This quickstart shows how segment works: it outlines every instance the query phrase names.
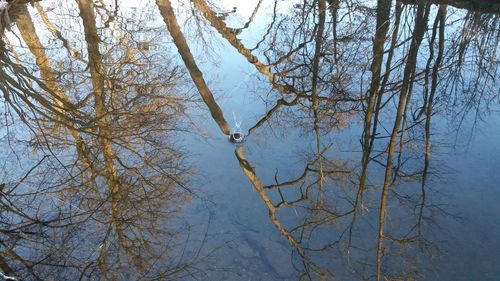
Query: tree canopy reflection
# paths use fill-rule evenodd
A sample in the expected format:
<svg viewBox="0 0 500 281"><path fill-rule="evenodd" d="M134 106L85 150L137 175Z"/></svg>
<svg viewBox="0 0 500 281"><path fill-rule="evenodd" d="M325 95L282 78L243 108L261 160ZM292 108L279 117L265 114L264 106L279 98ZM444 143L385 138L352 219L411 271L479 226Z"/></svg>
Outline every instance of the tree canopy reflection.
<svg viewBox="0 0 500 281"><path fill-rule="evenodd" d="M421 229L430 227L434 216L445 211L429 202L425 187L430 174L432 117L436 111L457 116L457 130L470 113L480 116L489 109L482 105L498 98L498 89L494 78L498 73L498 26L498 15L456 10L444 4L434 8L429 1L414 5L382 0L373 8L357 3L342 3L318 0L281 12L276 1L265 33L254 47L247 47L238 36L244 35L253 18L242 28L229 27L213 6L202 0L194 0L193 13L199 12L210 26L214 29L269 82L275 94L265 97L272 106L262 118L249 129L250 135L266 124L278 130L281 124L295 124L316 135L315 157L306 166L301 176L265 186L243 151L244 145L236 149L236 156L244 173L267 208L271 222L296 251L304 266L304 278L333 278L347 273L335 273L328 261L338 249L348 258L358 279L418 279L419 272L413 262L420 255L416 249L436 249ZM333 130L340 130L358 116L364 120L361 140L361 166L339 164L340 159L332 158L332 144L322 142L320 138ZM286 227L278 218L278 211L288 208L292 210L298 206L308 211L300 214L303 223ZM384 176L381 182L369 182L369 171L380 169L368 167L374 163L382 167ZM361 220L373 219L373 209L378 210L378 225L376 233L366 228ZM308 257L324 251L331 254L314 261ZM391 227L386 224L387 212L394 210ZM295 189L295 199L290 199L290 193L287 189ZM407 190L408 185L421 188ZM251 16L259 9L260 1ZM483 32L475 32L481 26ZM414 147L425 147L419 151Z"/></svg>
<svg viewBox="0 0 500 281"><path fill-rule="evenodd" d="M10 1L3 20L0 44L0 71L3 109L2 128L4 170L1 185L0 267L5 275L36 280L64 279L157 280L199 277L200 268L192 266L200 259L200 251L187 251L182 231L187 231L178 215L194 195L189 184L193 171L175 136L189 128L187 108L194 99L186 89L192 84L222 135L229 135L228 113L222 109L193 49L201 45L209 50L218 38L253 68L267 92L254 94L267 105L266 111L248 126L248 142L236 147L234 155L242 173L256 191L272 225L292 248L292 259L301 279L415 280L423 277L420 266L440 251L431 234L436 217L450 215L442 206L434 204L428 186L437 167L431 157L437 146L432 136L436 114L447 116L458 134L467 119L480 120L498 100L498 48L500 28L497 11L463 1L397 1L379 0L371 4L360 1L317 0L294 4L286 1L258 1L242 26L234 26L221 2L150 0L132 14L122 13L118 1L71 0L57 7L59 18L40 2ZM299 174L283 177L278 166L253 167L253 159L244 152L259 135L272 140L272 131L286 130L293 126L314 139L313 144L290 152L301 166ZM342 155L333 140L348 128L358 133L356 154ZM194 21L196 32L209 34L202 40L193 40L182 24ZM275 170L274 182L268 183L261 174ZM263 11L265 3L274 9Z"/></svg>
<svg viewBox="0 0 500 281"><path fill-rule="evenodd" d="M178 239L184 228L176 213L192 198L189 183L190 170L183 153L173 141L173 136L183 129L183 110L190 99L181 89L184 74L165 53L152 53L152 47L164 44L154 37L158 30L135 27L124 17L112 19L108 23L116 27L109 32L100 28L99 10L92 1L83 0L68 4L67 16L81 22L82 33L62 30L41 12L42 21L62 47L49 49L38 35L47 30L39 31L26 3L15 1L9 4L10 31L4 31L1 42L1 69L4 110L2 137L7 153L1 157L4 164L1 206L2 210L1 267L4 274L16 278L40 280L107 279L113 280L178 278L193 273L188 268L195 260L195 255L182 257L184 242ZM78 51L74 40L80 36L84 43ZM13 39L17 36L24 51ZM39 11L44 11L39 3L34 3Z"/></svg>

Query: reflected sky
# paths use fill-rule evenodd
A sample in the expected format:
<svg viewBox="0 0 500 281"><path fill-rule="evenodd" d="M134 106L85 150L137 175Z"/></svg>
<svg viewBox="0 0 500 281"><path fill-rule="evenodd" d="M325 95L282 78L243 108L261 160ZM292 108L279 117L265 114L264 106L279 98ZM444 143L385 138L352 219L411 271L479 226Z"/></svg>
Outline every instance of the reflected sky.
<svg viewBox="0 0 500 281"><path fill-rule="evenodd" d="M96 1L35 1L13 0L1 12L0 69L1 89L0 254L0 274L19 280L423 280L496 280L500 275L498 199L499 133L499 55L500 23L495 5L487 11L481 3L372 1L244 1ZM233 144L228 137L240 123L245 142Z"/></svg>

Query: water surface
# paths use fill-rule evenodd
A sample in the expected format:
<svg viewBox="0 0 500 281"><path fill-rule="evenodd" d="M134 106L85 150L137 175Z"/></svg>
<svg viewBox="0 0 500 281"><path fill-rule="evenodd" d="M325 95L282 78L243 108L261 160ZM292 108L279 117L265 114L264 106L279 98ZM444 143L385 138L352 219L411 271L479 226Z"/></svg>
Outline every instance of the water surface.
<svg viewBox="0 0 500 281"><path fill-rule="evenodd" d="M500 6L492 1L287 1L257 0L240 2L227 0L157 1L37 1L15 0L1 3L0 76L1 80L0 265L2 279L33 280L496 280L500 279L500 193L498 189L500 160L499 68ZM229 136L236 131L245 134L243 143L231 143Z"/></svg>

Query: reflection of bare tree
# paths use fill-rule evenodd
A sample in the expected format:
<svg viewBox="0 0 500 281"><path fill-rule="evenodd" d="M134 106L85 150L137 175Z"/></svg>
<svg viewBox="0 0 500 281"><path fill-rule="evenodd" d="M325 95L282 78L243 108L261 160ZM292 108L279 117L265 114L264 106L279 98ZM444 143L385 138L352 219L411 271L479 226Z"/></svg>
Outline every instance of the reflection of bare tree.
<svg viewBox="0 0 500 281"><path fill-rule="evenodd" d="M89 79L78 75L62 76L54 67L54 61L70 60L74 57L50 56L37 34L32 19L25 6L16 6L16 13L9 13L16 23L21 37L35 59L35 66L39 71L40 77L30 73L24 65L12 62L12 55L2 40L0 73L7 82L2 84L3 97L8 110L13 110L10 126L16 131L29 128L33 136L28 145L34 150L33 157L24 157L18 161L32 167L25 171L12 167L10 176L2 187L0 202L2 211L0 241L2 245L0 263L3 274L39 280L56 279L100 278L113 279L132 278L136 279L175 278L195 273L189 266L195 261L197 253L184 255L185 246L179 241L180 221L176 220L177 213L188 200L190 191L186 185L190 170L183 162L183 154L172 145L172 137L178 128L185 98L176 93L183 74L172 64L164 65L166 56L158 63L154 55L138 51L133 44L135 34L127 33L120 40L130 42L117 57L115 52L102 53L99 42L103 41L99 34L92 1L77 1L87 46L88 60ZM18 139L23 137L11 133L5 136L15 151L25 149ZM74 92L67 90L68 85L78 88L78 94L85 94L82 100L75 102ZM54 36L71 40L72 36L56 31ZM149 69L140 68L146 61L151 64Z"/></svg>
<svg viewBox="0 0 500 281"><path fill-rule="evenodd" d="M35 57L37 66L39 67L41 77L48 89L55 94L54 102L57 106L58 113L62 115L72 111L71 104L68 98L57 83L57 75L51 65L51 61L44 51L44 48L37 35L31 18L25 6L21 6L19 9L19 14L16 18L16 23L22 38L28 46L31 52ZM69 120L66 124L74 139L78 153L80 158L85 158L86 165L90 167L89 162L88 155L84 155L85 151L83 140L77 130L77 125ZM35 4L39 7L38 3Z"/></svg>
<svg viewBox="0 0 500 281"><path fill-rule="evenodd" d="M355 209L363 206L363 194L366 182L368 167L370 160L375 135L377 131L378 115L384 91L383 86L381 88L381 72L384 49L385 39L389 27L391 3L390 1L377 1L377 17L375 37L373 44L373 57L370 68L372 74L368 99L364 115L363 137L362 142L363 144L361 164L362 169L359 181L360 182L354 205ZM397 14L391 49L392 51L396 41L399 22L399 18ZM352 237L353 228L356 222L356 216L357 212L354 212L350 229L350 233L349 237ZM391 58L390 55L387 63L390 69ZM384 82L390 74L386 72ZM400 10L400 5L398 5L397 12Z"/></svg>
<svg viewBox="0 0 500 281"><path fill-rule="evenodd" d="M331 278L344 268L361 279L415 279L419 273L412 270L421 254L414 250L416 245L430 245L426 230L432 203L429 185L432 170L431 156L436 142L431 140L436 113L460 114L462 120L469 112L481 114L483 106L499 96L495 78L498 72L498 15L459 11L445 5L434 8L426 1L416 6L380 0L376 8L367 7L365 3L317 0L280 12L281 1L276 1L263 35L253 47L248 47L239 36L252 30L254 21L262 10L260 1L243 28L231 28L212 2L194 0L192 5L199 24L207 23L263 76L272 92L264 98L270 109L249 129L249 134L258 131L266 124L278 129L295 125L315 135L314 148L298 174L279 179L276 171L275 183L264 185L240 146L234 151L243 173L249 179L268 212L271 223L298 254L306 277ZM188 169L183 163L183 156L169 140L181 121L185 98L175 96L183 76L176 65L163 56L158 63L148 49L158 41L136 42L135 30L118 13L107 8L105 1L77 0L86 48L78 51L71 32L51 22L42 5L35 5L48 35L57 40L68 55L63 58L45 45L35 30L34 18L22 4L8 12L30 54L13 59L15 48L0 40L0 87L9 122L5 128L29 129L29 136L7 132L5 142L20 150L30 151L30 157L19 160L24 169L11 169L12 174L1 186L0 267L5 274L37 279L64 278L148 279L181 277L191 273L187 267L192 261L170 259L183 253L176 245L177 229L174 225L177 211L189 200ZM223 134L229 133L228 124L214 98L180 27L170 1L157 0L154 9L158 9L191 78ZM343 159L325 135L351 124L354 116L363 121L359 125L361 147L360 160ZM344 254L350 264L346 267L336 266L339 254ZM65 63L79 66L78 71L65 71ZM165 28L161 27L147 32L157 35ZM428 18L435 15L433 24L428 25ZM386 222L390 212L393 223ZM366 225L378 224L373 230ZM26 251L29 246L38 252ZM112 28L113 37L106 34Z"/></svg>
<svg viewBox="0 0 500 281"><path fill-rule="evenodd" d="M443 57L443 65L439 76L441 85L438 89L447 93L438 98L443 100L448 112L452 116L458 131L462 129L462 123L472 115L475 121L482 118L489 110L490 104L496 102L498 97L498 87L495 83L495 77L499 75L498 58L498 48L500 41L498 34L500 27L500 15L492 14L486 14L468 11L462 18L459 24L446 28L447 35Z"/></svg>
<svg viewBox="0 0 500 281"><path fill-rule="evenodd" d="M233 47L237 49L239 53L245 57L249 63L251 63L255 66L257 70L266 76L273 85L275 87L279 90L283 92L288 92L285 86L275 83L275 74L270 71L269 67L260 62L258 58L252 54L251 50L247 49L236 36L232 29L227 27L223 21L210 9L205 1L201 0L194 1L195 6L198 10L202 12L205 17L210 23Z"/></svg>
<svg viewBox="0 0 500 281"><path fill-rule="evenodd" d="M313 261L309 259L308 254L319 250L316 249L306 248L300 243L307 239L305 236L306 229L313 231L316 225L327 224L335 220L350 214L350 212L344 213L339 213L328 209L325 205L323 195L321 188L318 196L318 190L313 190L314 186L321 186L324 179L320 177L314 182L306 186L303 191L302 187L310 174L318 174L323 173L329 177L334 177L339 174L347 174L351 173L337 167L333 170L321 170L312 166L324 168L318 159L309 165L307 165L302 175L297 178L288 181L280 182L276 179L276 184L268 185L263 185L244 153L243 146L239 146L235 152L236 157L244 174L249 180L268 209L269 218L273 224L278 230L288 241L301 257L304 268L304 272L309 279L314 279L313 272L322 278L334 277L333 273L326 270L320 267ZM279 210L297 207L304 207L300 205L308 202L312 205L309 208L313 214L311 218L307 218L303 224L292 228L288 230L279 219L277 214ZM284 198L282 190L294 187L298 185L302 185L300 189L300 198L291 201ZM270 190L277 190L280 196L280 200L278 204L273 203L268 193Z"/></svg>
<svg viewBox="0 0 500 281"><path fill-rule="evenodd" d="M202 98L209 108L213 118L214 118L224 134L229 134L229 126L225 120L222 112L215 100L212 93L206 84L202 73L199 69L191 53L184 36L181 31L169 0L159 0L157 3L166 25L189 72L193 81L195 84Z"/></svg>
<svg viewBox="0 0 500 281"><path fill-rule="evenodd" d="M304 251L302 249L292 236L282 225L276 216L276 212L278 208L274 205L266 194L265 189L258 177L257 177L250 164L246 159L243 151L243 147L241 145L236 151L236 156L238 160L243 171L252 184L255 189L267 207L268 209L270 219L282 235L285 236L292 246L296 248L299 253L303 257L305 257Z"/></svg>
<svg viewBox="0 0 500 281"><path fill-rule="evenodd" d="M419 213L419 218L422 218L423 214L423 209L425 205L425 187L430 163L431 147L431 120L433 113L434 98L436 93L438 75L438 71L442 62L445 41L445 36L444 32L447 7L443 4L440 8L435 20L432 32L432 36L430 46L430 54L426 69L426 75L425 100L425 114L426 118L425 127L425 156L422 183L422 201ZM438 40L438 53L433 67L432 68L430 94L428 88L428 71L430 68L430 62L432 61L434 53L434 42L436 37L436 33L439 33ZM422 224L420 219L418 225ZM438 27L440 31L437 31ZM419 233L420 235L420 228Z"/></svg>
<svg viewBox="0 0 500 281"><path fill-rule="evenodd" d="M81 58L81 56L80 52L71 46L70 45L67 39L63 37L61 33L53 23L51 23L46 12L40 4L41 3L33 3L36 8L42 19L48 30L63 43L63 45L67 50L70 55L76 58Z"/></svg>
<svg viewBox="0 0 500 281"><path fill-rule="evenodd" d="M332 114L338 110L327 106L335 107L338 102L343 101L347 103L356 101L359 99L346 96L344 89L340 89L336 80L330 81L324 79L337 69L327 67L325 63L330 59L324 57L332 55L325 50L329 42L324 32L327 18L326 13L327 7L325 1L319 1L303 8L312 11L317 9L320 13L310 13L311 18L302 19L296 28L281 34L282 30L274 29L273 25L286 26L288 18L284 18L281 22L277 23L280 19L275 16L272 21L266 34L270 36L268 50L261 50L265 37L252 49L245 47L235 32L224 23L209 6L205 0L195 0L194 4L197 10L202 13L205 18L210 24L225 39L250 63L255 67L258 72L265 76L273 88L281 95L275 104L269 112L275 113L284 107L306 103L315 103L316 112L322 111L326 112L320 116L308 116L304 119L312 119L312 123L321 123L326 127L342 126L338 124L329 124L330 120L340 124L343 121L335 120L342 114ZM278 40L286 40L287 33L304 35L296 36L292 42L278 42ZM249 134L257 127L265 123L272 114L268 114L255 127L249 128ZM253 54L254 50L264 53L268 63L263 62L257 55ZM307 52L307 56L299 56L299 52ZM283 46L278 50L274 49L276 45ZM347 106L343 111L349 111L351 107ZM317 16L318 23L313 22ZM314 127L319 131L319 126ZM325 67L329 72L325 73Z"/></svg>
<svg viewBox="0 0 500 281"><path fill-rule="evenodd" d="M411 89L414 78L414 76L418 51L423 38L427 21L430 5L420 5L417 10L414 30L406 64L404 70L404 75L395 119L393 128L388 146L387 161L384 181L380 204L379 230L378 233L377 258L377 281L382 278L381 266L382 258L382 245L384 237L384 230L386 214L386 205L388 189L391 182L393 160L398 132L399 132L402 120L406 115L409 102L411 95ZM404 121L401 136L401 140L403 137L403 133L405 129Z"/></svg>
<svg viewBox="0 0 500 281"><path fill-rule="evenodd" d="M283 109L289 110L288 120L311 129L316 135L316 157L314 172L320 178L309 184L305 184L313 168L307 165L302 176L267 186L271 189L280 191L281 203L274 205L262 184L238 147L236 154L245 173L269 210L271 220L288 241L304 256L314 249L304 245L304 236L311 235L325 224L334 222L345 225L344 219L349 218L345 231L335 240L315 249L330 249L345 243L348 255L357 248L353 239L360 224L358 220L371 205L379 205L378 230L376 242L375 262L362 262L373 266L377 279L410 276L415 273L387 269L383 270L382 263L392 264L390 250L396 245L407 247L416 242L425 240L420 229L424 222L424 208L428 207L425 187L429 176L431 147L431 121L437 101L446 101L449 97L435 97L450 87L455 87L457 80L440 87L439 77L462 77L463 52L467 49L472 28L462 28L462 47L445 38L447 5L439 6L432 30L428 31L427 20L432 11L429 2L413 7L397 2L391 16L391 1L378 1L376 9L368 8L357 2L351 6L334 1L318 1L294 7L298 14L294 18L276 12L277 1L274 6L274 12L264 36L254 48L246 47L238 37L244 30L231 29L206 1L196 0L193 5L216 31L265 77L277 94L267 98L273 105L262 118L249 129L250 134L267 123L279 127L275 119ZM329 166L333 162L321 152L321 128L342 127L326 123L333 120L339 123L343 113L357 109L362 101L361 115L363 119L361 166L359 173L354 167L345 169L349 176L337 177L322 165L323 160ZM400 199L406 197L395 190L400 180L416 179L421 178L421 198L419 203L410 202L410 209L417 206L416 222L403 221L401 229L409 227L410 231L398 236L399 230L389 234L385 222L390 198ZM275 207L307 206L312 214L304 223L284 232L281 222L276 222ZM371 161L383 166L385 173L380 200L374 200L372 195L364 202L363 195L368 184ZM334 186L340 183L354 187L355 192L342 190L347 202L337 202L339 194L331 191L332 187L327 184L325 201L313 199L310 192L318 185L322 191L324 177ZM416 136L422 128L424 133L423 170L410 164L415 152L409 148L421 142ZM299 195L298 200L286 201L281 188L292 189L297 188ZM484 41L495 47L493 27L484 37ZM364 77L356 74L360 69L370 69L371 76L365 84ZM474 22L476 26L495 25L489 16L487 20ZM458 60L450 67L445 67L446 54ZM429 52L421 51L426 33L429 37ZM359 55L371 50L370 61ZM419 66L421 56L428 61L424 68ZM375 22L372 34L367 31L374 17ZM480 54L479 61L495 61ZM423 99L412 94L422 89ZM358 83L369 86L358 91ZM453 50L462 50L462 54L456 55ZM312 121L304 126L307 117ZM373 41L365 39L373 34ZM302 186L307 186L307 192L303 192ZM392 130L386 130L387 125L392 126ZM435 44L439 48L435 56ZM329 7L330 15L324 14ZM388 34L391 42L387 46ZM357 174L357 182L352 177ZM452 71L457 66L459 71Z"/></svg>
<svg viewBox="0 0 500 281"><path fill-rule="evenodd" d="M120 244L123 248L130 261L136 265L142 273L145 268L140 265L140 259L128 248L126 235L124 231L122 221L125 219L122 213L123 207L122 203L125 192L125 188L119 178L115 164L116 154L111 142L112 138L108 118L108 111L106 107L106 99L104 87L104 74L107 72L103 65L98 43L99 39L95 22L94 7L92 2L84 0L78 2L79 7L84 29L88 52L89 60L89 67L93 88L95 107L97 130L105 164L105 178L110 189L111 201L112 224L116 232ZM106 275L110 274L112 279L116 278L111 271L104 269ZM106 259L106 249L101 253L105 256L99 260ZM105 243L104 250L108 247Z"/></svg>

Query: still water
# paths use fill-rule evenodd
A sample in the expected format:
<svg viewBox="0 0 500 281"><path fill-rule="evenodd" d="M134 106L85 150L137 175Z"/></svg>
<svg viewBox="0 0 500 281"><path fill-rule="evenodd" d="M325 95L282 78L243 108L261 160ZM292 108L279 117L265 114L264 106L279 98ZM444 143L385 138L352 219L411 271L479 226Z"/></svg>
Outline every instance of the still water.
<svg viewBox="0 0 500 281"><path fill-rule="evenodd" d="M499 49L500 31L500 6L492 1L366 1L230 0L152 1L98 0L0 1L0 66L1 92L0 145L0 279L17 280L500 280L500 117ZM236 132L245 135L242 142L232 143L229 136Z"/></svg>

